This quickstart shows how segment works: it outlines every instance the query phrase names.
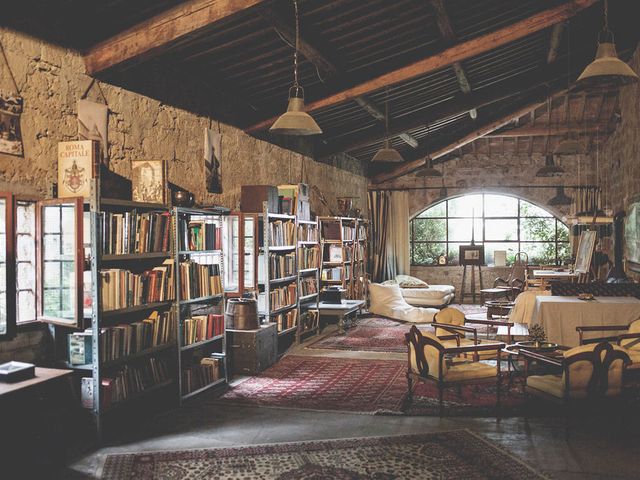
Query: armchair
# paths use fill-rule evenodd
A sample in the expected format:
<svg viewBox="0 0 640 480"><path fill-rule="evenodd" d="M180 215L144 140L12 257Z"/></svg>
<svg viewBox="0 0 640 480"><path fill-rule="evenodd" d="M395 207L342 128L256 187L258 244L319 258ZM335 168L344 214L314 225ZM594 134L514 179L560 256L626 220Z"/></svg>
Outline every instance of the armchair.
<svg viewBox="0 0 640 480"><path fill-rule="evenodd" d="M448 307L441 310L434 315L434 321L432 325L435 329L435 334L443 343L446 347L477 346L485 344L486 340L478 339L478 331L477 327L466 326L467 322L490 326L507 326L507 342L512 344L511 328L514 323L501 319L467 319L462 311L452 307ZM492 358L496 358L494 350L479 350L473 353L474 358L488 359ZM472 338L466 338L467 333L472 335Z"/></svg>
<svg viewBox="0 0 640 480"><path fill-rule="evenodd" d="M625 353L629 356L631 363L627 369L631 371L640 370L640 318L629 325L584 326L578 326L576 329L579 335L580 345L584 345L601 342L609 342L622 348ZM584 334L590 332L613 332L622 331L623 333L612 336L586 339L584 338Z"/></svg>
<svg viewBox="0 0 640 480"><path fill-rule="evenodd" d="M509 300L513 300L517 295L525 289L527 279L528 255L524 252L518 252L515 256L514 261L509 275L506 280L498 276L494 281L493 288L504 290L506 296Z"/></svg>
<svg viewBox="0 0 640 480"><path fill-rule="evenodd" d="M496 362L496 366L489 365L475 361L452 359L450 357L466 353L492 351L494 358L505 347L504 343L498 342L479 345L448 347L436 336L428 332L421 332L416 326L412 326L409 333L405 334L405 338L408 349L408 363L407 374L408 390L406 398L407 406L411 404L414 381L430 381L437 384L440 416L443 412L443 392L446 387L454 386L458 387L465 384L496 382L496 405L499 409L500 401L500 387L501 381L500 362Z"/></svg>
<svg viewBox="0 0 640 480"><path fill-rule="evenodd" d="M580 346L569 349L557 358L531 351L521 350L520 354L525 358L525 393L566 405L569 401L581 399L600 399L617 396L621 393L623 369L630 363L629 357L620 347L614 346L606 342ZM533 375L529 376L529 364L532 360L561 369L562 374Z"/></svg>

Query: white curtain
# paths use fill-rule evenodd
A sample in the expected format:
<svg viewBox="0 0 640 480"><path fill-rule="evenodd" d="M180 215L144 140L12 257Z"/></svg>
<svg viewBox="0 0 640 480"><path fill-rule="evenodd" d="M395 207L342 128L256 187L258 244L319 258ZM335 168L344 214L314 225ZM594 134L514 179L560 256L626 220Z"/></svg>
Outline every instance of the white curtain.
<svg viewBox="0 0 640 480"><path fill-rule="evenodd" d="M389 203L386 241L387 272L391 278L401 274L410 275L409 221L409 199L408 192L404 191L393 191L389 193Z"/></svg>

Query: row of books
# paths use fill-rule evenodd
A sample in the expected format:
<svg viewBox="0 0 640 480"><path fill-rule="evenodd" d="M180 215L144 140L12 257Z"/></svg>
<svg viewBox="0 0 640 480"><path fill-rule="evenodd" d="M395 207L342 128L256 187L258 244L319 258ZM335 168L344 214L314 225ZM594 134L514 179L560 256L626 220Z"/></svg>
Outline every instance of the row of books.
<svg viewBox="0 0 640 480"><path fill-rule="evenodd" d="M350 247L337 244L330 244L328 250L325 250L324 261L333 262L350 262L352 258L352 250Z"/></svg>
<svg viewBox="0 0 640 480"><path fill-rule="evenodd" d="M296 287L295 283L291 283L282 287L272 289L269 293L270 305L270 310L275 310L291 305L295 304L297 299L296 294Z"/></svg>
<svg viewBox="0 0 640 480"><path fill-rule="evenodd" d="M350 226L344 225L342 227L342 240L347 241L354 240L355 238L355 228Z"/></svg>
<svg viewBox="0 0 640 480"><path fill-rule="evenodd" d="M319 241L318 230L317 225L303 224L298 225L298 241L302 241L317 242Z"/></svg>
<svg viewBox="0 0 640 480"><path fill-rule="evenodd" d="M294 275L296 274L295 261L295 253L291 252L286 254L276 253L269 253L269 273L270 279L277 279Z"/></svg>
<svg viewBox="0 0 640 480"><path fill-rule="evenodd" d="M217 264L201 264L191 260L179 263L180 275L180 295L181 299L186 300L221 294L223 293L222 282L220 274L220 266Z"/></svg>
<svg viewBox="0 0 640 480"><path fill-rule="evenodd" d="M318 327L319 319L319 311L314 309L310 309L305 312L300 314L299 320L301 331L304 332Z"/></svg>
<svg viewBox="0 0 640 480"><path fill-rule="evenodd" d="M224 315L220 314L209 314L207 315L195 315L190 318L183 319L182 335L184 346L189 345L209 339L224 334Z"/></svg>
<svg viewBox="0 0 640 480"><path fill-rule="evenodd" d="M295 239L295 224L293 220L281 221L283 220L277 220L269 223L269 245L274 246L287 246L294 245Z"/></svg>
<svg viewBox="0 0 640 480"><path fill-rule="evenodd" d="M356 255L355 259L360 260L365 259L365 245L361 243L358 243L355 250Z"/></svg>
<svg viewBox="0 0 640 480"><path fill-rule="evenodd" d="M319 249L315 247L302 247L298 249L299 269L317 268L319 260Z"/></svg>
<svg viewBox="0 0 640 480"><path fill-rule="evenodd" d="M127 400L131 396L144 391L156 385L166 381L170 378L166 360L158 357L151 357L139 365L125 365L116 375L111 378L103 378L102 383L102 397L103 407L107 408L111 405Z"/></svg>
<svg viewBox="0 0 640 480"><path fill-rule="evenodd" d="M323 268L321 276L321 280L326 281L333 281L342 280L343 267L334 267L330 268Z"/></svg>
<svg viewBox="0 0 640 480"><path fill-rule="evenodd" d="M182 386L183 394L187 394L193 391L197 390L217 381L224 377L224 359L221 357L212 357L201 358L199 362L193 364L182 371Z"/></svg>
<svg viewBox="0 0 640 480"><path fill-rule="evenodd" d="M278 332L286 330L296 326L298 318L298 309L294 309L287 312L276 315L272 320L276 322Z"/></svg>
<svg viewBox="0 0 640 480"><path fill-rule="evenodd" d="M111 255L134 254L153 252L169 252L170 242L171 218L169 212L157 213L138 213L135 209L130 212L122 213L103 212L101 217L102 235L101 249L103 254Z"/></svg>
<svg viewBox="0 0 640 480"><path fill-rule="evenodd" d="M154 311L144 320L101 329L99 338L100 344L100 360L104 362L135 354L151 348L166 344L175 339L176 321L174 313L170 311L161 313Z"/></svg>
<svg viewBox="0 0 640 480"><path fill-rule="evenodd" d="M151 303L171 300L175 299L174 274L173 260L166 260L162 265L139 273L134 273L125 269L106 269L100 271L100 289L102 296L102 307L104 311L113 310Z"/></svg>
<svg viewBox="0 0 640 480"><path fill-rule="evenodd" d="M309 277L305 277L301 278L300 285L300 295L301 297L313 294L318 292L318 288L315 276L311 276Z"/></svg>
<svg viewBox="0 0 640 480"><path fill-rule="evenodd" d="M367 236L367 230L366 226L362 225L359 225L358 228L358 240L366 240Z"/></svg>
<svg viewBox="0 0 640 480"><path fill-rule="evenodd" d="M178 247L180 251L186 251L217 250L221 249L222 241L222 230L214 219L208 218L199 220L192 217L189 221L185 218L178 219L178 232L179 236L178 241Z"/></svg>

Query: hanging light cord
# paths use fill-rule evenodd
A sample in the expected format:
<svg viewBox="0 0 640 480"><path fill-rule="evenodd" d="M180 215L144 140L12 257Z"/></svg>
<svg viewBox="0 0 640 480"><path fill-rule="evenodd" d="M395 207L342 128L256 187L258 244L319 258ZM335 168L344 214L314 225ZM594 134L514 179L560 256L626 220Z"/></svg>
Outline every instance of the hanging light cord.
<svg viewBox="0 0 640 480"><path fill-rule="evenodd" d="M608 33L611 33L609 29L608 12L608 0L605 0L604 3L604 31Z"/></svg>
<svg viewBox="0 0 640 480"><path fill-rule="evenodd" d="M297 0L293 0L295 16L295 36L294 59L294 83L293 87L299 87L298 78L298 56L299 34L299 20L298 7Z"/></svg>

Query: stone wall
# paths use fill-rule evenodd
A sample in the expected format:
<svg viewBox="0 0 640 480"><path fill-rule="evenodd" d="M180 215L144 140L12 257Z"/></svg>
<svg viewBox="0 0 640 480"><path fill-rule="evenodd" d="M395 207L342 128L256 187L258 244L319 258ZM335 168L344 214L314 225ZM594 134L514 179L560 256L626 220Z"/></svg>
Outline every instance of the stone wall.
<svg viewBox="0 0 640 480"><path fill-rule="evenodd" d="M109 153L110 169L129 178L131 160L138 159L164 160L168 163L168 180L194 193L200 204L214 204L238 208L241 185L262 184L309 183L312 188L312 210L319 214L328 214L336 211L336 196L355 195L354 206L366 213L366 195L367 181L361 164L347 157L338 157L327 163L319 163L308 157L254 138L233 127L104 82L90 90L88 98L98 101L102 90L109 107ZM76 52L51 45L25 35L0 28L0 40L24 101L21 125L24 153L23 157L0 154L0 190L46 198L51 196L57 177L57 142L77 139L76 102L92 80L86 75L82 57ZM221 167L223 194L217 195L206 193L203 154L203 128L219 129L223 136ZM13 358L25 360L37 359L45 337L44 330L20 334L14 341L0 343L0 361ZM0 91L14 92L8 69L2 62L0 66ZM320 192L328 203L322 202Z"/></svg>

